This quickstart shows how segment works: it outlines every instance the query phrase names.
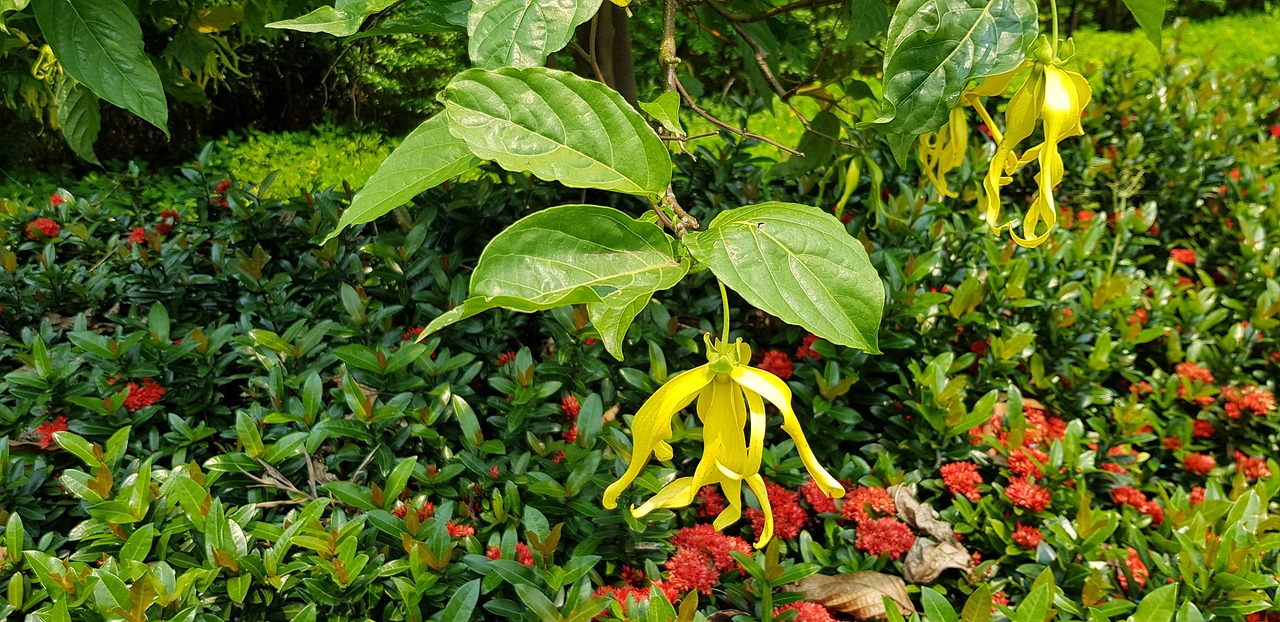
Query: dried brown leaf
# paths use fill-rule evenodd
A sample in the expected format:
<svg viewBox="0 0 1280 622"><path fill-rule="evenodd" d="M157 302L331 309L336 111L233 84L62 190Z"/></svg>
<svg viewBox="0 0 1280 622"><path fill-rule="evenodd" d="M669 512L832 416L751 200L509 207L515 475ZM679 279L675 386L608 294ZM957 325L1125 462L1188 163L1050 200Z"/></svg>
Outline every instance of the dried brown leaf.
<svg viewBox="0 0 1280 622"><path fill-rule="evenodd" d="M972 559L971 555L963 545L953 539L948 541L937 542L927 537L918 537L904 559L903 566L903 577L907 582L915 584L928 584L934 582L946 569L968 569Z"/></svg>
<svg viewBox="0 0 1280 622"><path fill-rule="evenodd" d="M872 571L833 575L812 575L785 587L785 590L804 594L806 600L821 604L832 610L854 616L862 620L887 620L887 614L883 601L883 596L888 596L904 614L915 612L914 606L907 592L902 578Z"/></svg>

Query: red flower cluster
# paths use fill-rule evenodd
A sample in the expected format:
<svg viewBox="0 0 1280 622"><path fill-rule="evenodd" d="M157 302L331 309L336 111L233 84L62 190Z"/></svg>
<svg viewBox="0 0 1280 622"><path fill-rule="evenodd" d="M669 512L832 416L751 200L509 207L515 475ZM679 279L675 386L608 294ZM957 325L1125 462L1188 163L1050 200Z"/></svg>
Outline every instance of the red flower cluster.
<svg viewBox="0 0 1280 622"><path fill-rule="evenodd" d="M1216 461L1213 456L1197 452L1193 452L1187 454L1184 458L1184 467L1186 471L1201 475L1208 475L1216 465Z"/></svg>
<svg viewBox="0 0 1280 622"><path fill-rule="evenodd" d="M772 482L766 482L766 492L772 508L772 515L774 522L774 532L776 536L785 539L792 539L798 536L800 532L808 521L808 515L798 501L800 495ZM756 534L762 534L765 521L763 512L755 508L748 508L743 515L752 522L753 529Z"/></svg>
<svg viewBox="0 0 1280 622"><path fill-rule="evenodd" d="M416 510L417 517L420 523L434 516L435 507L433 502L427 501L421 507ZM406 516L409 506L403 503L397 503L396 507L392 509L392 514L400 519Z"/></svg>
<svg viewBox="0 0 1280 622"><path fill-rule="evenodd" d="M1049 453L1030 447L1024 447L1017 450L1012 451L1008 459L1008 466L1013 473L1020 476L1033 477L1039 477L1044 475L1040 467L1049 461Z"/></svg>
<svg viewBox="0 0 1280 622"><path fill-rule="evenodd" d="M514 362L516 358L516 353L509 351L499 354L496 360L496 365L500 367L505 366L506 364Z"/></svg>
<svg viewBox="0 0 1280 622"><path fill-rule="evenodd" d="M978 501L982 497L976 487L984 483L976 465L969 462L956 462L943 465L940 470L944 482L953 495L965 497L972 501Z"/></svg>
<svg viewBox="0 0 1280 622"><path fill-rule="evenodd" d="M128 393L123 405L131 412L135 412L140 409L155 404L166 392L166 388L157 383L150 377L143 379L142 384L128 382Z"/></svg>
<svg viewBox="0 0 1280 622"><path fill-rule="evenodd" d="M1258 457L1250 457L1237 450L1234 454L1234 458L1236 462L1237 470L1244 473L1247 479L1252 480L1263 478L1270 477L1271 473L1266 463L1265 459Z"/></svg>
<svg viewBox="0 0 1280 622"><path fill-rule="evenodd" d="M774 613L774 617L780 617L783 612L791 610L795 610L798 612L793 622L836 622L836 619L832 616L827 608L820 604L806 601L800 601L783 606L775 608Z"/></svg>
<svg viewBox="0 0 1280 622"><path fill-rule="evenodd" d="M1049 491L1035 484L1030 477L1013 481L1005 489L1005 494L1014 505L1037 512L1043 512L1051 502Z"/></svg>
<svg viewBox="0 0 1280 622"><path fill-rule="evenodd" d="M1130 505L1142 513L1151 516L1155 525L1163 524L1164 516L1163 509L1156 500L1148 500L1146 495L1139 490L1131 486L1123 486L1112 489L1111 494L1113 501L1120 505Z"/></svg>
<svg viewBox="0 0 1280 622"><path fill-rule="evenodd" d="M827 496L811 477L801 488L800 491L815 513L829 513L833 514L840 513L834 500Z"/></svg>
<svg viewBox="0 0 1280 622"><path fill-rule="evenodd" d="M695 496L700 503L698 514L700 518L708 518L713 519L719 515L723 510L727 508L727 501L719 491L713 486L703 486Z"/></svg>
<svg viewBox="0 0 1280 622"><path fill-rule="evenodd" d="M811 349L812 344L818 340L817 336L809 332L803 340L801 346L797 350L794 355L795 360L801 360L805 358L811 358L815 360L822 360L822 356Z"/></svg>
<svg viewBox="0 0 1280 622"><path fill-rule="evenodd" d="M142 227L136 227L131 232L128 238L127 246L130 246L146 242L146 230Z"/></svg>
<svg viewBox="0 0 1280 622"><path fill-rule="evenodd" d="M532 555L530 548L524 543L516 543L517 559L521 564L531 567L535 565L535 561ZM502 554L499 546L490 546L486 551L486 555L489 559L496 560L501 559Z"/></svg>
<svg viewBox="0 0 1280 622"><path fill-rule="evenodd" d="M416 341L424 330L425 326L417 326L405 330L402 336L402 342Z"/></svg>
<svg viewBox="0 0 1280 622"><path fill-rule="evenodd" d="M1043 540L1043 536L1039 529L1019 523L1016 529L1012 535L1012 539L1018 544L1026 548L1035 548Z"/></svg>
<svg viewBox="0 0 1280 622"><path fill-rule="evenodd" d="M55 192L49 199L51 205L55 207L62 205L65 201L63 197L60 192Z"/></svg>
<svg viewBox="0 0 1280 622"><path fill-rule="evenodd" d="M1170 257L1177 262L1188 265L1194 265L1196 262L1196 255L1193 249L1181 248L1175 248L1170 250Z"/></svg>
<svg viewBox="0 0 1280 622"><path fill-rule="evenodd" d="M38 218L28 223L25 230L29 238L34 240L39 239L56 237L60 232L60 225L54 220L47 218Z"/></svg>
<svg viewBox="0 0 1280 622"><path fill-rule="evenodd" d="M1138 587L1145 587L1148 581L1149 575L1149 570L1141 560L1136 550L1132 547L1128 547L1128 556L1124 563L1128 569ZM1129 585L1128 578L1124 572L1118 573L1117 579L1121 589L1127 590Z"/></svg>
<svg viewBox="0 0 1280 622"><path fill-rule="evenodd" d="M38 443L40 448L45 449L49 447L53 440L53 435L57 432L64 431L68 431L66 416L59 416L55 420L46 422L41 424L36 427L34 432L38 437Z"/></svg>
<svg viewBox="0 0 1280 622"><path fill-rule="evenodd" d="M1273 393L1255 385L1251 385L1238 388L1224 386L1221 390L1221 395L1227 402L1224 406L1224 410L1228 417L1235 419L1240 417L1241 413L1247 411L1259 416L1265 416L1276 409L1276 399Z"/></svg>
<svg viewBox="0 0 1280 622"><path fill-rule="evenodd" d="M912 548L916 537L907 524L894 518L885 517L873 520L867 520L858 522L855 547L871 555L887 555L892 559L896 560Z"/></svg>
<svg viewBox="0 0 1280 622"><path fill-rule="evenodd" d="M1280 138L1280 124L1272 124L1269 129L1270 129L1270 134L1272 138Z"/></svg>
<svg viewBox="0 0 1280 622"><path fill-rule="evenodd" d="M1193 421L1193 427L1192 436L1195 438L1210 438L1217 432L1211 422L1205 420L1197 419Z"/></svg>
<svg viewBox="0 0 1280 622"><path fill-rule="evenodd" d="M793 375L793 364L786 354L778 350L769 350L764 353L762 358L757 367L762 370L770 373L783 380L791 379Z"/></svg>
<svg viewBox="0 0 1280 622"><path fill-rule="evenodd" d="M1210 385L1215 381L1211 372L1195 363L1190 361L1176 364L1175 371L1178 376L1186 381L1186 383L1180 383L1177 396L1181 398L1187 397L1187 384L1195 385L1198 381L1204 385ZM1211 396L1200 396L1193 400L1196 404L1205 405L1211 404L1215 399Z"/></svg>
<svg viewBox="0 0 1280 622"><path fill-rule="evenodd" d="M179 222L180 216L176 210L170 209L162 211L156 224L155 229L160 236L167 236L172 230L173 226Z"/></svg>
<svg viewBox="0 0 1280 622"><path fill-rule="evenodd" d="M580 411L580 406L579 402L575 396L571 394L566 394L561 401L561 410L566 419L573 421L577 421Z"/></svg>
<svg viewBox="0 0 1280 622"><path fill-rule="evenodd" d="M475 535L475 529L473 526L456 524L451 521L446 524L447 530L451 537L458 538L462 538Z"/></svg>
<svg viewBox="0 0 1280 622"><path fill-rule="evenodd" d="M662 585L665 592L669 589L678 595L696 589L704 594L710 594L712 589L718 582L722 573L740 567L729 553L735 550L749 555L753 549L748 543L740 538L726 535L716 530L712 525L706 524L682 529L671 540L677 551L664 563L669 577Z"/></svg>
<svg viewBox="0 0 1280 622"><path fill-rule="evenodd" d="M1189 497L1190 502L1193 506L1203 502L1205 498L1206 490L1204 487L1197 487L1192 487Z"/></svg>
<svg viewBox="0 0 1280 622"><path fill-rule="evenodd" d="M884 488L862 486L851 490L844 499L841 510L844 518L851 519L860 524L874 519L872 513L891 516L897 513L896 505Z"/></svg>

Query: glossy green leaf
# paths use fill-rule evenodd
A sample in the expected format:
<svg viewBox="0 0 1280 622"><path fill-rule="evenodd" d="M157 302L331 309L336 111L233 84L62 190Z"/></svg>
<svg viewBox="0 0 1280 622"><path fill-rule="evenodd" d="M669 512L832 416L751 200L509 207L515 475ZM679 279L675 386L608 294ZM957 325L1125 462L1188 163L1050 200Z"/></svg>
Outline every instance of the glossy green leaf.
<svg viewBox="0 0 1280 622"><path fill-rule="evenodd" d="M434 619L444 622L463 622L471 619L472 614L478 601L481 585L481 579L475 579L456 589L445 607Z"/></svg>
<svg viewBox="0 0 1280 622"><path fill-rule="evenodd" d="M69 147L80 157L86 161L96 164L100 164L93 147L100 131L101 119L98 96L69 78L61 82L55 92L55 99L60 130Z"/></svg>
<svg viewBox="0 0 1280 622"><path fill-rule="evenodd" d="M954 609L943 595L931 588L926 587L921 590L921 601L927 617L930 622L957 622L958 618Z"/></svg>
<svg viewBox="0 0 1280 622"><path fill-rule="evenodd" d="M364 19L365 15L361 12L352 13L340 10L330 6L324 6L297 18L273 22L265 25L269 28L292 30L304 32L323 33L341 37L351 35L357 32Z"/></svg>
<svg viewBox="0 0 1280 622"><path fill-rule="evenodd" d="M167 126L168 111L161 80L158 73L143 49L142 31L135 16L121 0L43 0L32 5L41 31L66 73L108 102L126 109L168 133Z"/></svg>
<svg viewBox="0 0 1280 622"><path fill-rule="evenodd" d="M622 345L628 329L636 317L650 301L653 293L642 293L636 296L627 298L613 297L606 301L586 304L590 321L596 329L607 352L619 360L623 360Z"/></svg>
<svg viewBox="0 0 1280 622"><path fill-rule="evenodd" d="M848 235L843 225L832 215L815 207L789 203L771 202L722 211L703 232L688 233L682 241L697 260L707 265L724 284L740 294L748 303L791 324L802 326L825 340L878 354L877 338L885 302L884 288L862 244Z"/></svg>
<svg viewBox="0 0 1280 622"><path fill-rule="evenodd" d="M451 133L465 141L476 156L494 161L510 171L527 171L542 179L558 181L570 187L599 189L648 196L664 193L671 179L671 160L666 147L645 121L619 94L603 84L566 72L534 67L526 69L468 70L455 77L442 93Z"/></svg>
<svg viewBox="0 0 1280 622"><path fill-rule="evenodd" d="M616 209L589 205L566 205L543 210L518 221L496 236L482 253L471 279L471 297L462 305L435 319L423 330L425 334L485 310L499 307L525 312L543 310L571 304L623 301L672 287L684 276L688 268L687 263L677 259L672 239L654 224L633 219Z"/></svg>
<svg viewBox="0 0 1280 622"><path fill-rule="evenodd" d="M565 47L573 37L575 28L595 15L601 4L601 0L475 0L470 10L467 23L468 51L474 66L486 69L496 69L502 67L542 67L548 55Z"/></svg>
<svg viewBox="0 0 1280 622"><path fill-rule="evenodd" d="M679 121L678 115L681 98L675 91L666 91L652 102L637 102L640 109L662 125L667 131L676 136L685 136L685 133Z"/></svg>
<svg viewBox="0 0 1280 622"><path fill-rule="evenodd" d="M1162 26L1166 10L1166 0L1124 0L1124 3L1130 11L1148 39L1159 51L1162 46Z"/></svg>
<svg viewBox="0 0 1280 622"><path fill-rule="evenodd" d="M841 128L840 119L830 112L822 111L809 123L810 127L802 136L796 149L804 155L800 156L794 155L772 167L766 174L767 178L788 177L796 177L810 172L820 166L829 165L834 153Z"/></svg>
<svg viewBox="0 0 1280 622"><path fill-rule="evenodd" d="M537 588L525 583L516 583L514 587L520 599L537 617L540 622L560 622L561 618L553 603Z"/></svg>
<svg viewBox="0 0 1280 622"><path fill-rule="evenodd" d="M849 4L851 10L849 27L845 43L850 44L866 41L885 32L890 22L889 6L883 0L851 0Z"/></svg>
<svg viewBox="0 0 1280 622"><path fill-rule="evenodd" d="M910 137L935 130L945 123L952 108L957 105L967 80L1013 70L1024 60L1027 48L1038 32L1036 4L1030 0L904 0L897 7L889 27L884 67L884 96L887 104L877 122L885 133Z"/></svg>
<svg viewBox="0 0 1280 622"><path fill-rule="evenodd" d="M1177 611L1177 592L1178 584L1174 583L1163 586L1143 596L1132 618L1133 622L1170 622Z"/></svg>
<svg viewBox="0 0 1280 622"><path fill-rule="evenodd" d="M444 115L437 115L427 120L407 136L403 142L383 161L362 189L356 193L349 208L343 212L337 227L320 244L326 243L346 227L371 221L410 201L416 195L472 168L479 163L462 140L457 139L450 133Z"/></svg>
<svg viewBox="0 0 1280 622"><path fill-rule="evenodd" d="M987 622L991 619L992 605L992 592L989 584L983 583L969 596L962 610L960 618L961 622Z"/></svg>
<svg viewBox="0 0 1280 622"><path fill-rule="evenodd" d="M1044 584L1033 588L1029 594L1018 604L1012 622L1044 622L1051 598L1052 585Z"/></svg>

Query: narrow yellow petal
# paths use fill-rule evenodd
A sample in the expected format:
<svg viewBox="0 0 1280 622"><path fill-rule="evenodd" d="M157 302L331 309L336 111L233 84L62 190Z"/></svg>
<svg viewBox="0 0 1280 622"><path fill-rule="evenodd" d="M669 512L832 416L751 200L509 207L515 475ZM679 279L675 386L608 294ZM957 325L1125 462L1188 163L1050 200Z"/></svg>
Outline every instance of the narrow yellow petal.
<svg viewBox="0 0 1280 622"><path fill-rule="evenodd" d="M657 508L667 508L684 507L692 503L696 495L698 488L693 486L695 477L684 477L675 480L666 486L656 494L638 507L632 507L631 512L634 517L641 518Z"/></svg>
<svg viewBox="0 0 1280 622"><path fill-rule="evenodd" d="M967 90L965 94L971 94L977 96L1003 96L1012 80L1017 74L1025 69L1032 62L1028 60L1013 70L1002 74L998 74L984 78L976 87Z"/></svg>
<svg viewBox="0 0 1280 622"><path fill-rule="evenodd" d="M740 520L742 513L741 480L729 479L721 482L721 487L728 505L717 517L713 523L715 529L722 530Z"/></svg>
<svg viewBox="0 0 1280 622"><path fill-rule="evenodd" d="M612 509L617 506L617 498L626 487L630 485L643 469L653 453L658 452L669 460L672 455L671 448L666 442L671 436L671 418L680 410L688 405L708 383L714 379L714 374L705 365L678 374L657 390L641 407L632 421L633 450L630 463L626 472L605 490L602 501L604 508Z"/></svg>
<svg viewBox="0 0 1280 622"><path fill-rule="evenodd" d="M766 418L763 401L759 394L749 389L743 388L749 410L750 426L750 440L745 464L743 469L745 473L752 474L758 473L762 459L766 426Z"/></svg>
<svg viewBox="0 0 1280 622"><path fill-rule="evenodd" d="M753 391L779 409L784 421L782 428L791 436L804 465L817 484L828 496L837 498L844 496L844 490L840 483L818 463L806 439L791 405L791 391L783 381L769 373L753 368L742 366L734 369L732 377L746 389Z"/></svg>
<svg viewBox="0 0 1280 622"><path fill-rule="evenodd" d="M756 474L746 478L746 481L760 503L764 518L764 526L754 546L758 549L762 548L773 538L774 523L770 504L768 499L767 492L764 481L760 475Z"/></svg>

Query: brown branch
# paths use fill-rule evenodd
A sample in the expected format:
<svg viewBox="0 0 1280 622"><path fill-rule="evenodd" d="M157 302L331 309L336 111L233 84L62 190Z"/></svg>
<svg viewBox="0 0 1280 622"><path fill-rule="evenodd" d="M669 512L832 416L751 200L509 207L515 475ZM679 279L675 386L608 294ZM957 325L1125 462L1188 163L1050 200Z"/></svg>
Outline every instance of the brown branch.
<svg viewBox="0 0 1280 622"><path fill-rule="evenodd" d="M597 81L604 83L605 79L603 74L599 66L596 61L594 54L590 54L585 50L575 41L570 40L570 45L576 53L589 63L596 77Z"/></svg>
<svg viewBox="0 0 1280 622"><path fill-rule="evenodd" d="M666 141L685 142L713 136L717 136L718 132L709 132L690 136L683 136L665 135L659 136L660 140Z"/></svg>
<svg viewBox="0 0 1280 622"><path fill-rule="evenodd" d="M673 188L669 185L662 202L676 214L679 219L678 230L678 237L683 236L683 230L693 229L694 230L700 229L700 223L683 209L678 202L673 192Z"/></svg>
<svg viewBox="0 0 1280 622"><path fill-rule="evenodd" d="M721 7L716 0L707 0L714 8L732 22L739 23L749 23L766 20L775 16L802 9L830 6L842 3L843 0L799 0L793 3L768 9L758 13L744 13Z"/></svg>
<svg viewBox="0 0 1280 622"><path fill-rule="evenodd" d="M677 81L676 68L681 61L676 52L675 32L676 24L677 4L679 0L666 0L664 4L664 14L662 38L660 44L659 57L660 63L665 69L665 90L670 91L675 90Z"/></svg>
<svg viewBox="0 0 1280 622"><path fill-rule="evenodd" d="M676 88L686 103L694 112L716 125L743 137L758 140L795 156L803 157L803 153L763 136L733 126L715 117L698 106L686 91L681 82L677 79L675 83Z"/></svg>

